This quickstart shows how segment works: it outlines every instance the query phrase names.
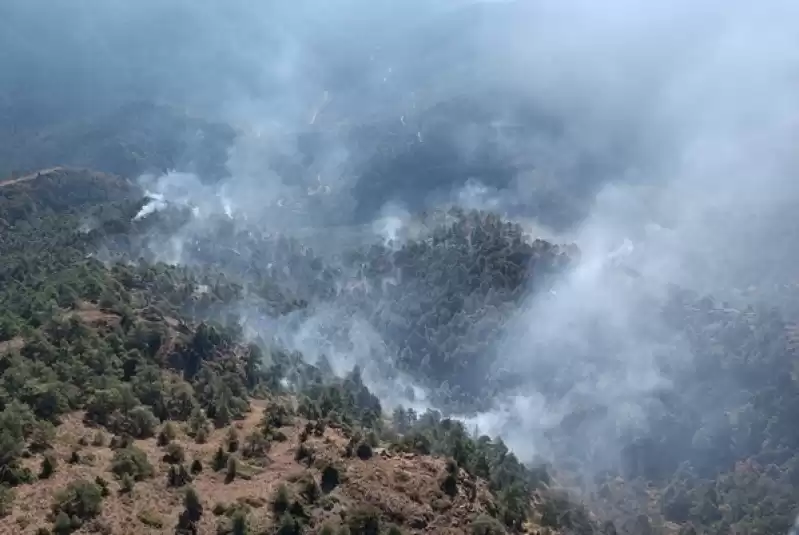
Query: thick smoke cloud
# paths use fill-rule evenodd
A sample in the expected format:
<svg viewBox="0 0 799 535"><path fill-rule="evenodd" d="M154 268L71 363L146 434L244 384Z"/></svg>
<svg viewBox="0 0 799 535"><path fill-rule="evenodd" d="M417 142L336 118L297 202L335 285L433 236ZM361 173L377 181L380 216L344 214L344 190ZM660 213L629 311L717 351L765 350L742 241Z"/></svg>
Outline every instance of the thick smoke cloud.
<svg viewBox="0 0 799 535"><path fill-rule="evenodd" d="M198 217L172 239L160 258L181 263L183 243L200 230L206 215L231 217L240 225L307 236L307 229L326 228L320 243L334 253L355 235L387 240L401 236L415 210L450 202L506 213L523 221L537 235L579 244L582 262L547 294L532 296L506 327L495 353L497 373L515 375L514 387L496 401L497 410L465 416L487 431L500 432L523 456L554 455L546 435L577 410L604 407L591 422L597 466L613 462L613 441L627 425L643 425L659 391L678 388L659 373L665 362L691 360L690 352L654 312L671 283L734 300L756 283L755 299L775 300L789 280L799 183L795 180L799 63L799 8L794 2L678 1L655 5L631 0L494 2L358 1L239 2L117 1L100 3L13 1L0 5L0 69L14 75L0 78L1 109L7 126L93 112L131 98L165 101L235 125L239 135L226 162L230 177L212 186L180 172L146 181L155 201L143 210L157 210L164 200L195 205ZM370 326L357 317L341 328L352 336L341 347L324 338L324 329L341 318L334 304L308 319L270 327L253 320L247 326L275 334L313 359L325 354L339 365L365 364L367 379L381 391L391 359ZM437 189L418 179L446 172L397 164L392 175L378 164L393 158L399 146L430 159L425 147L436 147L442 159L470 163L491 159L508 165L448 167L455 179ZM557 397L542 393L543 380L554 383ZM377 194L368 184L390 175ZM359 208L373 195L374 211Z"/></svg>
<svg viewBox="0 0 799 535"><path fill-rule="evenodd" d="M566 385L563 397L544 403L539 394L527 395L523 386L493 418L485 414L477 420L505 434L518 450L533 453L542 449L526 430L545 431L580 407L608 407L587 432L598 440L597 463L611 462L615 445L611 439L619 429L641 417L662 389L687 389L687 385L668 385L658 370L692 356L652 311L662 301L668 282L733 300L752 283L760 287L749 299L775 300L771 287L793 283L783 270L796 226L790 214L798 200L794 173L796 156L786 149L796 141L797 98L793 89L799 64L796 54L796 7L785 2L759 6L741 3L679 2L657 7L622 2L529 4L529 37L519 33L517 53L509 54L511 68L521 73L532 98L543 99L573 117L589 137L620 129L641 142L642 156L628 170L630 179L607 184L597 195L592 210L573 235L584 252L583 263L548 296L534 298L509 331L506 344L499 349L511 370ZM607 268L620 262L635 274L631 277Z"/></svg>

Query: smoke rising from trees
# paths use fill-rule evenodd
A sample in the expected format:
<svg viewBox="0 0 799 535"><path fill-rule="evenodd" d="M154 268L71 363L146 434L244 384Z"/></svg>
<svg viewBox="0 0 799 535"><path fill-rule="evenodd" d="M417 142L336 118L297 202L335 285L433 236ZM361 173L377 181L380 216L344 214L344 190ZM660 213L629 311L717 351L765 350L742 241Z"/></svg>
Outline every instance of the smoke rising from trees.
<svg viewBox="0 0 799 535"><path fill-rule="evenodd" d="M599 466L610 464L629 428L644 428L666 391L692 397L690 385L675 384L664 370L693 361L691 346L659 313L675 284L701 294L712 293L736 306L745 299L779 303L791 281L793 212L799 198L794 172L799 99L795 90L799 67L799 8L791 2L681 1L655 6L632 1L440 2L405 1L193 2L172 0L92 4L13 1L0 6L0 70L14 74L0 80L2 124L18 133L50 121L102 114L131 99L159 101L233 126L236 135L226 158L226 176L214 182L182 171L141 178L155 200L140 213L144 217L171 202L193 207L194 213L168 237L148 243L158 258L171 262L198 262L189 251L216 218L229 219L236 230L294 234L328 259L357 243L398 243L419 233L414 226L418 213L451 203L488 209L522 222L533 236L580 246L580 260L544 290L530 293L503 322L485 355L490 373L503 387L466 418L487 431L499 431L521 455L556 456L563 422L576 412L590 411L584 454ZM342 369L359 363L366 381L399 403L427 400L416 379L393 369L394 356L375 328L335 297L308 315L275 320L252 316L244 304L240 312L257 335L275 336L313 360L324 354ZM337 339L326 338L332 323Z"/></svg>

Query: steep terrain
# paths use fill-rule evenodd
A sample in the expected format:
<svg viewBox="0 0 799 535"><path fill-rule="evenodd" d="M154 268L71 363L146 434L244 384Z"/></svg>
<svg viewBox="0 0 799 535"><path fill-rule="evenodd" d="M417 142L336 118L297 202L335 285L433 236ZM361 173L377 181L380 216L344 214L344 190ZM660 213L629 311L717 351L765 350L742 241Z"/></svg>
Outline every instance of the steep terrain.
<svg viewBox="0 0 799 535"><path fill-rule="evenodd" d="M86 426L80 413L64 417L46 453L28 455L22 464L41 476L38 482L18 487L13 505L9 503L2 533L15 533L51 525L43 513L51 510L58 495L77 481L100 483L104 498L97 514L84 519L83 532L124 533L173 533L182 508L187 484L196 491L204 505L204 513L196 528L200 533L234 532L233 524L243 517L252 533L267 532L282 521L283 507L289 506L310 533L321 533L323 529L355 523L362 514L386 528L406 526L409 533L464 533L475 521L495 525L487 514L497 507L485 483L460 470L456 475L456 489L447 495L440 484L448 475L446 463L440 458L380 449L363 459L346 451L350 439L341 428L329 427L320 431L305 432L307 421L300 419L273 430L280 438L264 438L261 422L268 407L281 406L286 400L255 401L246 417L226 428L214 429L198 444L181 424L166 422L157 438L133 440L128 449L145 455L152 471L128 488L129 482L114 475L120 448L108 445L114 437L101 429ZM52 473L41 478L42 464L53 463ZM257 441L264 441L264 452L251 451ZM286 506L275 502L279 499L291 500ZM334 472L339 482L328 482ZM191 472L184 482L175 480Z"/></svg>
<svg viewBox="0 0 799 535"><path fill-rule="evenodd" d="M542 0L297 0L286 2L159 0L72 2L5 0L0 9L0 533L37 535L78 533L273 534L797 535L799 529L799 305L797 280L799 95L799 3L691 0L661 3Z"/></svg>
<svg viewBox="0 0 799 535"><path fill-rule="evenodd" d="M538 380L522 382L491 349L523 297L546 290L579 256L578 250L528 238L521 228L491 214L457 210L418 219L416 230L400 243L382 242L354 247L335 257L319 256L295 238L270 234L217 217L198 225L184 208L169 208L135 220L146 200L137 185L116 175L59 166L4 181L0 191L0 306L0 404L3 532L175 532L326 533L347 524L351 533L463 533L536 532L583 533L781 533L792 524L796 499L797 436L793 424L796 415L795 326L776 309L738 308L675 288L664 303L641 302L639 322L669 326L659 336L661 373L682 388L657 390L644 404L648 426L619 429L616 437L603 427L614 406L583 406L542 435L555 453L556 468L524 467L500 440L476 436L445 413L489 409L496 395L533 389L555 406L575 388L556 366L542 361ZM409 378L433 393L427 401L446 411L386 410L361 377L370 373ZM299 355L283 346L284 327L319 317L322 310L335 317L324 354ZM327 358L364 352L351 344L352 329L344 318L359 320L386 344L353 369L334 371ZM593 338L557 346L559 353L588 362L598 354L625 349L600 331ZM154 246L177 234L189 245L179 267L158 263ZM590 447L599 432L618 460L599 472ZM326 489L331 466L339 476L335 490ZM674 359L689 348L691 360Z"/></svg>
<svg viewBox="0 0 799 535"><path fill-rule="evenodd" d="M227 306L238 303L247 288L212 262L204 272L152 263L103 263L92 257L99 247L130 232L130 217L145 203L138 188L121 177L79 169L54 168L9 181L0 188L2 315L0 319L0 468L2 533L151 533L468 533L535 532L592 533L595 525L584 509L558 492L545 471L525 468L500 440L472 437L462 425L435 412L420 414L399 409L390 417L362 382L357 366L342 379L268 343L246 344L237 323L215 324ZM284 313L279 303L266 312L278 316Z"/></svg>

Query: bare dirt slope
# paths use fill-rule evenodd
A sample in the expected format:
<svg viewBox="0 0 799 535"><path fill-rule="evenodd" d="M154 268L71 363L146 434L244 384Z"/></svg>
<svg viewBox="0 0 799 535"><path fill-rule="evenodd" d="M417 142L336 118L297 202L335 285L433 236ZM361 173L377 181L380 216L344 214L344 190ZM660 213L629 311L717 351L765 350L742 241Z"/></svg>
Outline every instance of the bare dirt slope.
<svg viewBox="0 0 799 535"><path fill-rule="evenodd" d="M206 443L198 444L175 424L178 434L176 440L186 451L186 467L196 458L204 467L192 483L203 503L204 513L199 526L200 533L217 534L217 524L225 524L225 515L214 515L237 504L245 504L253 533L269 532L276 521L271 504L279 486L286 484L292 496L301 500L308 516L306 533L318 533L323 525L340 526L352 509L371 506L379 511L382 523L400 525L405 533L454 534L467 533L471 520L493 507L492 499L483 482L474 480L461 470L458 475L458 492L451 497L442 492L440 483L447 470L444 459L408 454L396 454L377 448L369 460L343 454L348 440L338 428L327 428L322 436L309 435L304 443L313 454L313 462L295 459L306 422L297 418L293 425L281 428L287 440L274 442L268 455L262 460L240 460L237 478L226 482L226 470L213 471L213 457L220 446L227 450L228 429L213 429ZM84 426L81 413L74 413L59 426L53 449L58 460L56 472L49 478L18 487L12 513L0 521L0 534L36 533L39 528L52 528L52 521L47 518L55 494L74 480L104 478L109 482L110 493L103 501L101 515L76 532L118 534L174 533L178 516L183 509L184 488L168 487L167 476L170 465L163 460L165 448L158 446L156 438L134 441L135 446L145 451L156 472L152 478L136 483L132 494L120 493L120 484L110 470L113 454L108 433ZM321 470L334 464L340 472L341 484L328 492L324 492L312 503L306 498L300 498L307 478L320 482ZM264 410L271 402L255 400L246 419L233 424L242 439L257 429ZM43 457L35 454L25 462L37 474ZM95 444L97 436L105 436L104 446ZM73 451L77 452L78 463L70 463Z"/></svg>
<svg viewBox="0 0 799 535"><path fill-rule="evenodd" d="M64 171L66 169L62 167L55 167L41 170L23 176L0 181L0 187L10 186L11 185L33 180L37 178L55 173L60 171Z"/></svg>

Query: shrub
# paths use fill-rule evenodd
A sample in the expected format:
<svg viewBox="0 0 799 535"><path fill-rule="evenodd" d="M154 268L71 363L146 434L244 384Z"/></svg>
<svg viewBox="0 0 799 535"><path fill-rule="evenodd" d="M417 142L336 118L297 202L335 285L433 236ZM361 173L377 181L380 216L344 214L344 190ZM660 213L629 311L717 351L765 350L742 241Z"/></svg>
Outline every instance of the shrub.
<svg viewBox="0 0 799 535"><path fill-rule="evenodd" d="M282 515L280 523L276 531L276 535L300 535L302 532L302 526L299 521L290 514L286 513Z"/></svg>
<svg viewBox="0 0 799 535"><path fill-rule="evenodd" d="M129 436L125 435L115 435L111 438L110 445L110 449L121 449L126 448L132 445L132 440Z"/></svg>
<svg viewBox="0 0 799 535"><path fill-rule="evenodd" d="M132 409L128 414L124 424L131 436L141 439L149 438L153 436L158 425L158 420L148 407L139 406Z"/></svg>
<svg viewBox="0 0 799 535"><path fill-rule="evenodd" d="M386 531L386 535L403 535L403 532L398 526L391 524Z"/></svg>
<svg viewBox="0 0 799 535"><path fill-rule="evenodd" d="M273 512L277 515L281 515L287 511L290 505L290 495L287 487L283 484L281 484L276 491L271 504Z"/></svg>
<svg viewBox="0 0 799 535"><path fill-rule="evenodd" d="M203 507L197 492L191 487L187 489L184 498L184 510L179 517L175 533L198 533L196 525L202 517L203 511Z"/></svg>
<svg viewBox="0 0 799 535"><path fill-rule="evenodd" d="M232 535L245 535L249 532L248 519L246 512L242 510L237 510L232 517L232 526L231 531Z"/></svg>
<svg viewBox="0 0 799 535"><path fill-rule="evenodd" d="M373 450L371 445L367 442L361 442L358 446L356 450L356 455L362 460L369 460L373 455Z"/></svg>
<svg viewBox="0 0 799 535"><path fill-rule="evenodd" d="M166 453L163 458L164 461L170 464L177 464L185 462L185 453L183 448L179 443L170 442L166 449Z"/></svg>
<svg viewBox="0 0 799 535"><path fill-rule="evenodd" d="M207 438L208 434L209 421L203 410L196 406L195 408L190 416L188 422L189 434L195 437L196 443L204 443ZM202 433L202 441L200 436Z"/></svg>
<svg viewBox="0 0 799 535"><path fill-rule="evenodd" d="M313 432L316 437L322 437L324 434L325 428L326 426L325 421L320 419L316 421Z"/></svg>
<svg viewBox="0 0 799 535"><path fill-rule="evenodd" d="M295 451L295 459L297 462L301 462L304 460L308 460L309 467L313 461L313 454L311 449L304 443L300 443L297 447Z"/></svg>
<svg viewBox="0 0 799 535"><path fill-rule="evenodd" d="M207 428L203 427L198 429L194 436L196 444L206 444L208 437L208 432Z"/></svg>
<svg viewBox="0 0 799 535"><path fill-rule="evenodd" d="M235 479L237 474L238 464L234 456L230 456L228 460L227 465L227 469L225 479L225 483L230 483Z"/></svg>
<svg viewBox="0 0 799 535"><path fill-rule="evenodd" d="M441 482L440 486L443 492L449 496L452 497L456 496L458 491L457 480L454 474L448 472Z"/></svg>
<svg viewBox="0 0 799 535"><path fill-rule="evenodd" d="M29 441L29 450L35 453L44 451L50 448L55 437L55 428L52 423L45 421L38 421L33 427Z"/></svg>
<svg viewBox="0 0 799 535"><path fill-rule="evenodd" d="M228 431L226 439L227 447L227 451L230 453L236 452L238 450L240 442L239 441L239 437L236 428L231 426Z"/></svg>
<svg viewBox="0 0 799 535"><path fill-rule="evenodd" d="M0 518L3 518L11 514L13 505L16 495L14 490L6 486L0 486Z"/></svg>
<svg viewBox="0 0 799 535"><path fill-rule="evenodd" d="M100 514L103 496L101 488L93 482L82 480L78 480L68 484L66 488L56 493L52 506L53 514L65 513L70 518L76 518L82 521L92 518Z"/></svg>
<svg viewBox="0 0 799 535"><path fill-rule="evenodd" d="M138 513L137 516L138 520L143 524L149 527L159 529L163 528L165 524L163 518L159 515L149 510L145 510Z"/></svg>
<svg viewBox="0 0 799 535"><path fill-rule="evenodd" d="M167 477L167 484L171 487L180 487L192 482L192 477L186 469L184 465L180 464L174 465L174 464L170 466Z"/></svg>
<svg viewBox="0 0 799 535"><path fill-rule="evenodd" d="M203 507L198 494L197 494L196 490L190 487L187 490L184 496L184 510L189 513L189 518L196 522L201 518L203 511Z"/></svg>
<svg viewBox="0 0 799 535"><path fill-rule="evenodd" d="M303 486L302 493L308 502L312 504L316 502L319 497L321 493L319 485L316 482L310 475L305 475L303 482Z"/></svg>
<svg viewBox="0 0 799 535"><path fill-rule="evenodd" d="M230 402L219 397L211 408L213 409L213 423L216 428L222 428L230 424L232 418Z"/></svg>
<svg viewBox="0 0 799 535"><path fill-rule="evenodd" d="M95 447L102 447L105 445L106 439L105 433L101 432L103 431L98 430L95 434L93 438L92 443Z"/></svg>
<svg viewBox="0 0 799 535"><path fill-rule="evenodd" d="M270 404L264 411L261 422L261 426L264 431L279 428L285 426L291 425L293 420L292 418L291 411L285 406L281 404Z"/></svg>
<svg viewBox="0 0 799 535"><path fill-rule="evenodd" d="M242 452L244 458L264 457L270 448L270 443L264 435L258 431L254 431L245 438L244 445Z"/></svg>
<svg viewBox="0 0 799 535"><path fill-rule="evenodd" d="M340 482L340 476L339 471L334 465L328 465L323 469L321 477L321 489L326 493L331 492Z"/></svg>
<svg viewBox="0 0 799 535"><path fill-rule="evenodd" d="M135 446L131 446L124 449L116 450L112 459L111 466L111 471L119 478L126 474L130 476L136 481L140 481L153 476L154 471L145 452Z"/></svg>
<svg viewBox="0 0 799 535"><path fill-rule="evenodd" d="M102 476L97 476L95 479L95 483L99 486L101 490L101 496L106 497L111 493L108 486L108 482Z"/></svg>
<svg viewBox="0 0 799 535"><path fill-rule="evenodd" d="M486 515L480 515L471 523L471 531L472 535L506 535L506 528L496 519Z"/></svg>
<svg viewBox="0 0 799 535"><path fill-rule="evenodd" d="M198 459L195 458L192 462L191 465L190 470L192 474L196 475L202 472L203 468L202 462Z"/></svg>
<svg viewBox="0 0 799 535"><path fill-rule="evenodd" d="M39 475L40 479L46 479L50 478L55 471L57 464L57 458L52 454L46 454L42 461Z"/></svg>
<svg viewBox="0 0 799 535"><path fill-rule="evenodd" d="M456 461L453 459L448 459L446 463L446 471L449 473L454 475L457 474L458 469L458 465Z"/></svg>
<svg viewBox="0 0 799 535"><path fill-rule="evenodd" d="M300 435L300 441L304 442L305 441L310 437L314 430L314 424L311 422L307 422Z"/></svg>
<svg viewBox="0 0 799 535"><path fill-rule="evenodd" d="M293 517L298 518L307 519L308 516L304 509L303 505L297 500L293 500L290 505L288 511Z"/></svg>
<svg viewBox="0 0 799 535"><path fill-rule="evenodd" d="M212 465L214 471L220 471L226 468L229 456L221 446L216 450L213 458Z"/></svg>
<svg viewBox="0 0 799 535"><path fill-rule="evenodd" d="M159 434L159 441L164 441L164 445L176 439L177 435L177 431L174 424L168 421L163 425Z"/></svg>
<svg viewBox="0 0 799 535"><path fill-rule="evenodd" d="M156 442L159 447L164 447L170 444L171 443L171 439L169 439L162 429L157 436L157 438Z"/></svg>
<svg viewBox="0 0 799 535"><path fill-rule="evenodd" d="M347 525L352 535L379 535L380 531L380 524L379 513L374 507L368 506L360 506L347 513Z"/></svg>
<svg viewBox="0 0 799 535"><path fill-rule="evenodd" d="M75 528L80 527L74 525L69 515L62 511L56 515L54 523L53 532L58 535L66 535L72 532Z"/></svg>
<svg viewBox="0 0 799 535"><path fill-rule="evenodd" d="M0 486L4 485L13 486L34 482L36 478L30 469L23 466L19 466L15 461L10 464L0 464ZM3 451L0 451L0 455L2 455Z"/></svg>
<svg viewBox="0 0 799 535"><path fill-rule="evenodd" d="M120 479L120 494L129 494L133 491L135 484L135 480L130 474L124 473Z"/></svg>

